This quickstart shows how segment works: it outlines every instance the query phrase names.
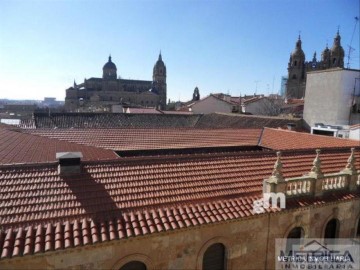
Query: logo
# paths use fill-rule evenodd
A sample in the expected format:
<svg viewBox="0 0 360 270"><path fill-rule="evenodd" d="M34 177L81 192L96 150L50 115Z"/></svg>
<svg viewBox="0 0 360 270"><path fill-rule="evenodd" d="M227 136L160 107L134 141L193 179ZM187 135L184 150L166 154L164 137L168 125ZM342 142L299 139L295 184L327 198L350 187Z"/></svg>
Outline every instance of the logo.
<svg viewBox="0 0 360 270"><path fill-rule="evenodd" d="M269 193L263 193L263 198L254 201L253 204L253 210L258 214L264 213L265 209L269 209L270 207L270 200L271 202L271 207L274 208L278 208L278 202L281 209L285 209L286 207L286 197L284 193L275 193L271 192Z"/></svg>
<svg viewBox="0 0 360 270"><path fill-rule="evenodd" d="M276 269L360 269L359 256L359 244L358 240L346 239L276 239L276 260L275 258L276 265ZM323 243L332 243L330 244L321 244Z"/></svg>

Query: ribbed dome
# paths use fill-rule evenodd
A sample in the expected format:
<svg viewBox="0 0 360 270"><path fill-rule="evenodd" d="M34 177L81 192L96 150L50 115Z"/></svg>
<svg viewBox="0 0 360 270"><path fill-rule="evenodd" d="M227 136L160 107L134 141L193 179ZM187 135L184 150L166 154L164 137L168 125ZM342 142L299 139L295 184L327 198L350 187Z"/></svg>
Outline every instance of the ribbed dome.
<svg viewBox="0 0 360 270"><path fill-rule="evenodd" d="M109 56L109 60L108 61L103 67L103 69L114 69L116 70L117 68L115 64L111 61L111 56Z"/></svg>

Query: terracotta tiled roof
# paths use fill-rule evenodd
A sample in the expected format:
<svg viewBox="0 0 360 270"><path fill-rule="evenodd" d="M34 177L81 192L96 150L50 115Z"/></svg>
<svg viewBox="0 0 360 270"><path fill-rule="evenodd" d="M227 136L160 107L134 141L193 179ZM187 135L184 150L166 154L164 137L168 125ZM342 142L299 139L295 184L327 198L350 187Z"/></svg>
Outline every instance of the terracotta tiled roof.
<svg viewBox="0 0 360 270"><path fill-rule="evenodd" d="M356 147L360 146L359 141L347 139L337 138L328 136L320 135L315 135L307 133L302 133L293 131L277 129L265 128L262 135L259 145L267 148L276 150L297 149L325 148L344 147Z"/></svg>
<svg viewBox="0 0 360 270"><path fill-rule="evenodd" d="M285 129L287 125L289 123L295 124L297 128L302 128L302 120L295 118L287 118L264 116L258 116L237 114L212 113L214 114L208 114L201 117L196 125L197 128L260 128L267 127L276 128L280 127Z"/></svg>
<svg viewBox="0 0 360 270"><path fill-rule="evenodd" d="M2 259L97 243L189 227L254 216L252 202L262 196L262 180L271 174L276 157L274 152L270 151L199 156L150 159L145 160L84 163L83 173L66 177L59 175L55 164L38 166L0 166L0 223L2 227L0 234L0 251ZM314 151L289 151L282 155L284 177L299 176L310 171L315 154ZM337 172L345 167L350 151L326 150L321 155L323 173ZM325 203L336 200L348 200L360 197L358 193L339 192L319 199L309 198L300 198L289 201L289 207L298 207ZM356 154L359 166L360 155L358 150ZM268 211L278 211L276 208Z"/></svg>
<svg viewBox="0 0 360 270"><path fill-rule="evenodd" d="M287 99L286 102L286 104L291 104L304 105L304 99Z"/></svg>
<svg viewBox="0 0 360 270"><path fill-rule="evenodd" d="M163 128L174 127L178 128L185 127L194 127L201 115L185 115L163 114L146 114L106 113L53 113L49 116L48 114L37 113L32 120L24 121L20 123L20 128L101 128L127 128L131 127L144 128Z"/></svg>
<svg viewBox="0 0 360 270"><path fill-rule="evenodd" d="M166 149L200 148L205 147L253 146L256 146L260 137L261 129L182 129L56 129L52 130L48 129L39 129L26 131L37 135L49 137L72 142L100 147L116 151L135 150Z"/></svg>
<svg viewBox="0 0 360 270"><path fill-rule="evenodd" d="M198 115L190 113L187 107L187 113L171 113L163 112L163 114L125 114L121 113L117 114L99 113L55 113L50 115L41 113L35 114L33 119L21 120L20 127L24 129L47 128L53 129L56 128L190 128L194 127L199 128L241 128L286 127L286 123L296 123L296 126L301 127L302 123L301 119L289 119L277 117L255 116L236 114L231 114L217 113L202 115Z"/></svg>
<svg viewBox="0 0 360 270"><path fill-rule="evenodd" d="M162 111L163 114L167 114L182 115L191 115L194 113L190 111L186 111L179 110L177 111ZM182 108L184 109L186 110L186 108Z"/></svg>
<svg viewBox="0 0 360 270"><path fill-rule="evenodd" d="M145 114L162 114L162 112L154 108L127 108L126 111L126 113Z"/></svg>
<svg viewBox="0 0 360 270"><path fill-rule="evenodd" d="M350 128L351 129L359 129L360 128L360 124L353 124L355 125L351 125Z"/></svg>
<svg viewBox="0 0 360 270"><path fill-rule="evenodd" d="M25 163L35 163L56 161L56 153L59 152L78 151L83 153L84 160L93 160L114 159L118 157L114 152L109 150L62 141L23 133L3 127L0 127L0 164Z"/></svg>

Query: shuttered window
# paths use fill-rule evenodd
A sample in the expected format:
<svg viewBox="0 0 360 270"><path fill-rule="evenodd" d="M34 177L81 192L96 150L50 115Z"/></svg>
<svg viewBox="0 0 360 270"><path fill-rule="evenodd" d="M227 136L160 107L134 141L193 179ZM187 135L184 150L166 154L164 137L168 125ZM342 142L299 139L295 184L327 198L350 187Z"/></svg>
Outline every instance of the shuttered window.
<svg viewBox="0 0 360 270"><path fill-rule="evenodd" d="M145 264L139 261L132 261L130 262L129 262L124 265L119 269L121 270L147 270L147 268Z"/></svg>
<svg viewBox="0 0 360 270"><path fill-rule="evenodd" d="M205 251L203 259L203 270L226 270L225 259L225 247L222 243L217 243L212 245Z"/></svg>

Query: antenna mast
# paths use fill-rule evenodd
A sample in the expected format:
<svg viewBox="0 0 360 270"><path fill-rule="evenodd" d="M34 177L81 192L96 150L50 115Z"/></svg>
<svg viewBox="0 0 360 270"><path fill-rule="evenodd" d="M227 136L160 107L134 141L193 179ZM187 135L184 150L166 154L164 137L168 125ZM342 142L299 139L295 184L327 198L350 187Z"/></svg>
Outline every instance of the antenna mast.
<svg viewBox="0 0 360 270"><path fill-rule="evenodd" d="M358 22L359 18L357 16L353 19L355 19L355 23L354 28L351 39L350 45L348 45L349 49L347 63L347 68L350 68L350 56L352 51L355 50L355 49L351 47L352 43L356 28L356 26Z"/></svg>

